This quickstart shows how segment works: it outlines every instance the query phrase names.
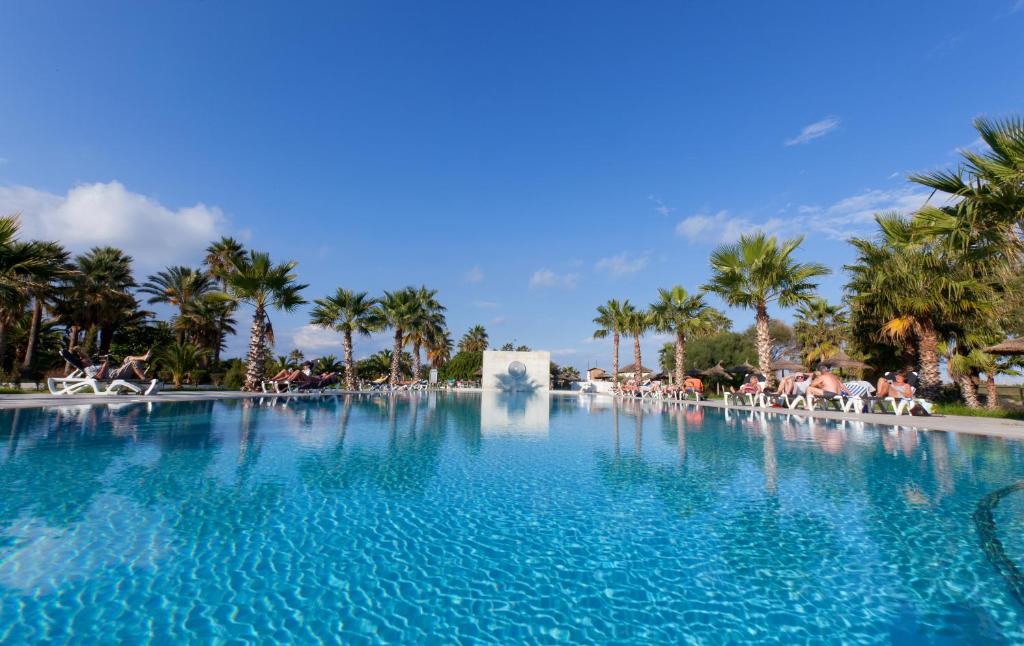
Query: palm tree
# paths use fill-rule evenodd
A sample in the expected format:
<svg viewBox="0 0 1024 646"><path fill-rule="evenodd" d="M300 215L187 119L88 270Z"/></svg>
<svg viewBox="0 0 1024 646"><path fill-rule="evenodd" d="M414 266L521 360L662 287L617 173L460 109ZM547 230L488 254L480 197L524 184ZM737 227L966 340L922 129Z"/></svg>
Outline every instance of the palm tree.
<svg viewBox="0 0 1024 646"><path fill-rule="evenodd" d="M235 325L237 321L232 316L236 308L232 303L223 299L211 292L191 302L182 309L181 315L175 318L172 325L179 336L185 335L202 348L208 350L206 357L212 360L213 365L219 365L219 357L224 348L226 335L236 333Z"/></svg>
<svg viewBox="0 0 1024 646"><path fill-rule="evenodd" d="M759 367L762 373L771 381L771 345L768 306L774 302L783 307L792 307L808 301L812 297L816 287L815 278L829 274L830 270L820 263L799 263L791 257L803 240L803 236L783 241L780 246L775 236L768 236L762 232L742 236L736 244L722 246L713 251L710 260L712 275L708 284L702 288L718 295L730 306L754 309Z"/></svg>
<svg viewBox="0 0 1024 646"><path fill-rule="evenodd" d="M227 276L232 270L235 264L243 258L245 254L243 245L235 239L225 236L207 247L204 262L206 266L208 275L220 283L222 290L227 290Z"/></svg>
<svg viewBox="0 0 1024 646"><path fill-rule="evenodd" d="M625 312L622 324L622 332L634 338L634 359L635 363L634 374L635 383L639 386L642 382L642 370L640 340L645 333L651 329L653 321L650 313L642 310L637 310L631 308L631 310Z"/></svg>
<svg viewBox="0 0 1024 646"><path fill-rule="evenodd" d="M444 306L436 299L437 290L429 290L426 286L422 286L414 292L417 307L417 311L413 321L407 329L403 344L413 344L414 379L420 378L421 366L420 349L445 328Z"/></svg>
<svg viewBox="0 0 1024 646"><path fill-rule="evenodd" d="M1024 118L1014 117L999 120L979 117L973 123L986 147L984 151L962 150L962 160L954 171L945 170L912 175L910 181L960 199L948 207L924 206L915 217L918 230L943 238L943 244L964 253L975 251L978 258L999 262L1009 260L1018 265L1022 241L1019 227L1024 221Z"/></svg>
<svg viewBox="0 0 1024 646"><path fill-rule="evenodd" d="M180 388L184 379L188 379L203 361L205 350L189 342L179 341L164 348L156 355L160 365L171 373L174 387Z"/></svg>
<svg viewBox="0 0 1024 646"><path fill-rule="evenodd" d="M335 355L326 355L316 360L316 368L319 373L339 373L343 368L343 364L340 363Z"/></svg>
<svg viewBox="0 0 1024 646"><path fill-rule="evenodd" d="M71 272L69 252L59 244L54 242L39 243L41 253L45 258L45 263L54 273L46 279L34 281L30 289L33 299L32 317L28 334L25 354L22 365L23 370L29 370L34 366L43 320L44 308L52 307L54 297L57 292L59 281L67 279Z"/></svg>
<svg viewBox="0 0 1024 646"><path fill-rule="evenodd" d="M130 291L136 286L132 273L132 257L113 247L95 247L89 251L76 257L74 263L74 272L59 296L57 307L58 316L69 328L69 346L79 345L79 334L83 331L87 332L84 347L90 348L94 338L99 337L98 354L108 354L114 333L121 327L144 320L151 314L140 310L138 302Z"/></svg>
<svg viewBox="0 0 1024 646"><path fill-rule="evenodd" d="M706 336L721 329L711 315L718 312L706 304L702 294L691 295L681 286L677 285L668 290L659 288L659 301L649 306L653 327L660 332L673 333L675 337L675 384L682 384L685 377L686 343L688 338Z"/></svg>
<svg viewBox="0 0 1024 646"><path fill-rule="evenodd" d="M427 358L432 368L439 368L445 363L450 360L454 346L450 333L447 329L437 329L435 333L429 340L427 344Z"/></svg>
<svg viewBox="0 0 1024 646"><path fill-rule="evenodd" d="M273 331L268 314L268 307L289 312L305 302L300 293L308 285L298 283L294 270L297 264L294 260L274 265L268 253L252 251L247 256L241 256L233 261L225 278L226 298L236 304L244 303L252 306L254 310L247 361L245 389L252 391L260 387L264 377L266 365L265 359L267 341L273 342Z"/></svg>
<svg viewBox="0 0 1024 646"><path fill-rule="evenodd" d="M178 309L178 317L183 316L188 308L199 299L212 290L213 284L209 275L203 271L184 266L172 266L165 270L149 276L147 281L140 286L139 293L151 295L146 302L150 304L168 304ZM179 343L184 341L184 331L179 328L178 339Z"/></svg>
<svg viewBox="0 0 1024 646"><path fill-rule="evenodd" d="M204 261L209 275L219 282L221 290L226 290L226 279L228 274L236 261L244 256L244 248L241 243L230 237L222 237L219 241L212 243L207 249ZM224 312L217 327L218 342L213 346L212 360L214 365L220 365L220 354L225 344L224 339L227 334L234 334L235 332L232 326L234 322L231 318L234 312L233 305Z"/></svg>
<svg viewBox="0 0 1024 646"><path fill-rule="evenodd" d="M627 315L635 310L628 300L621 302L616 299L611 299L605 304L597 308L598 316L593 319L593 323L599 327L593 334L593 338L597 339L606 338L610 335L613 341L613 352L612 365L613 387L618 388L619 349L620 338Z"/></svg>
<svg viewBox="0 0 1024 646"><path fill-rule="evenodd" d="M847 314L843 305L832 305L822 298L814 298L800 305L797 309L794 331L798 344L801 349L801 360L804 365L812 365L832 356L839 351L848 326Z"/></svg>
<svg viewBox="0 0 1024 646"><path fill-rule="evenodd" d="M934 397L941 385L940 360L940 342L958 327L990 318L996 310L991 286L978 279L959 253L948 254L941 244L916 237L913 223L894 213L876 215L879 231L876 239L855 238L851 241L857 252L857 262L846 267L851 277L847 285L848 299L858 325L871 325L877 337L894 342L913 345L921 367L920 384L924 396Z"/></svg>
<svg viewBox="0 0 1024 646"><path fill-rule="evenodd" d="M458 345L459 352L482 352L488 349L488 335L485 329L482 325L475 325L463 336Z"/></svg>
<svg viewBox="0 0 1024 646"><path fill-rule="evenodd" d="M375 328L376 324L374 307L376 303L375 299L370 298L366 292L355 292L339 287L333 295L317 300L311 314L311 324L342 333L343 358L345 369L345 384L347 390L355 390L356 378L353 356L353 335L368 336Z"/></svg>
<svg viewBox="0 0 1024 646"><path fill-rule="evenodd" d="M404 345L405 331L413 327L416 323L419 310L419 300L415 289L410 286L401 290L390 292L385 291L383 297L374 308L374 315L381 329L392 329L394 334L394 342L392 352L392 360L389 383L393 386L397 385L399 380L399 359Z"/></svg>
<svg viewBox="0 0 1024 646"><path fill-rule="evenodd" d="M29 300L37 290L42 290L64 270L62 264L52 265L53 251L58 248L55 243L25 242L17 240L20 229L20 221L17 215L0 217L0 368L6 369L5 359L8 329L23 317Z"/></svg>

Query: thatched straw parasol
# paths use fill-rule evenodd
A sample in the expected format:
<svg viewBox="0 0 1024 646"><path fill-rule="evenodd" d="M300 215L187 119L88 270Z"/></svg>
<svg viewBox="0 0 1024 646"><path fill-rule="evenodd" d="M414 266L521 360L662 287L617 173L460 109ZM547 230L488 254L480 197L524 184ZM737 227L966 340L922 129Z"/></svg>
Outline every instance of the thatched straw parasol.
<svg viewBox="0 0 1024 646"><path fill-rule="evenodd" d="M841 348L836 354L820 362L821 366L833 367L842 369L861 370L871 367L863 362L853 359L847 355Z"/></svg>
<svg viewBox="0 0 1024 646"><path fill-rule="evenodd" d="M756 372L760 369L744 361L744 363L733 367L729 369L729 372L736 374L747 374Z"/></svg>
<svg viewBox="0 0 1024 646"><path fill-rule="evenodd" d="M694 369L690 369L685 372L686 377L695 377L702 376L703 372L699 370Z"/></svg>
<svg viewBox="0 0 1024 646"><path fill-rule="evenodd" d="M796 362L784 359L780 359L771 364L771 370L775 371L777 370L795 372L807 372L807 368L804 366Z"/></svg>
<svg viewBox="0 0 1024 646"><path fill-rule="evenodd" d="M1024 337L1020 338L1010 339L999 344L988 347L983 350L987 353L1001 355L1024 355Z"/></svg>
<svg viewBox="0 0 1024 646"><path fill-rule="evenodd" d="M722 366L721 362L710 368L700 372L701 375L707 378L714 379L718 387L717 390L721 392L720 383L721 379L731 379L732 375Z"/></svg>
<svg viewBox="0 0 1024 646"><path fill-rule="evenodd" d="M732 377L729 371L726 371L720 362L713 367L700 372L700 375L711 378L723 378L728 379Z"/></svg>

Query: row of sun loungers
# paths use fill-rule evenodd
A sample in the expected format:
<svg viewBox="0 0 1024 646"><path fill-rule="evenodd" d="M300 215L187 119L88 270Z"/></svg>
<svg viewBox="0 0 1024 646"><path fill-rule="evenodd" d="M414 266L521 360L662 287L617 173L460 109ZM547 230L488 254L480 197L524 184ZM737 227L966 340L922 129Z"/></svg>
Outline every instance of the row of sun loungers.
<svg viewBox="0 0 1024 646"><path fill-rule="evenodd" d="M128 394L149 396L158 394L164 384L157 379L142 381L119 379L100 379L88 376L84 365L72 354L62 350L60 355L72 366L73 371L64 377L51 377L47 379L47 386L50 393L56 395L90 394L99 395L105 395Z"/></svg>

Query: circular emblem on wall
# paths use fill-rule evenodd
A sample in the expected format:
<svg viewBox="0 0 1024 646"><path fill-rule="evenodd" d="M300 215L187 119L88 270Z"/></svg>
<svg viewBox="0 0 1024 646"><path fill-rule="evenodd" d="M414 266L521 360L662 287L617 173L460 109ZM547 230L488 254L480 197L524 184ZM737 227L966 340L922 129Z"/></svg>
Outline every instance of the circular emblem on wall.
<svg viewBox="0 0 1024 646"><path fill-rule="evenodd" d="M508 373L512 376L516 378L520 378L526 375L526 366L522 362L514 361L509 364L508 369Z"/></svg>

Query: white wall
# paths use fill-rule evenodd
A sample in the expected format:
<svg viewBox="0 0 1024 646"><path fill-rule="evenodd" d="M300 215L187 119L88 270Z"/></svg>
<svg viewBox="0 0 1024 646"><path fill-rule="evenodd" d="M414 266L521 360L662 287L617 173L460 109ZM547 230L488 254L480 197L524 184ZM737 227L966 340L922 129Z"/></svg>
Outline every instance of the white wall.
<svg viewBox="0 0 1024 646"><path fill-rule="evenodd" d="M482 381L480 386L484 389L523 391L534 390L548 390L550 381L550 353L545 351L524 352L506 351L484 351L483 356ZM510 372L510 366L516 362L525 367L525 373L520 375Z"/></svg>

